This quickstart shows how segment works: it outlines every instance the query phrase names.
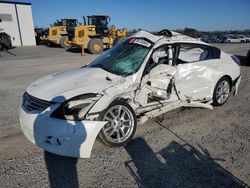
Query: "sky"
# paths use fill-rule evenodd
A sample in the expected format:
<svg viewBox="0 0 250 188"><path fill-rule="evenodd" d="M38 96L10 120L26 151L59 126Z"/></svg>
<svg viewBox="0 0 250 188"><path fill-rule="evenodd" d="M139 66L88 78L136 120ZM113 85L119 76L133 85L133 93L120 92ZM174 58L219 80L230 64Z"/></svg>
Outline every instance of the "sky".
<svg viewBox="0 0 250 188"><path fill-rule="evenodd" d="M97 14L105 14L111 16L111 25L114 25L119 28L136 29L143 29L151 31L161 30L162 28L175 29L182 29L186 27L189 27L204 31L221 30L238 30L250 29L250 0L122 0L124 1L116 0L65 0L15 0L17 1L28 2L32 3L32 8L34 23L36 26L43 27L47 27L57 19L64 18L78 18L82 23L82 16Z"/></svg>

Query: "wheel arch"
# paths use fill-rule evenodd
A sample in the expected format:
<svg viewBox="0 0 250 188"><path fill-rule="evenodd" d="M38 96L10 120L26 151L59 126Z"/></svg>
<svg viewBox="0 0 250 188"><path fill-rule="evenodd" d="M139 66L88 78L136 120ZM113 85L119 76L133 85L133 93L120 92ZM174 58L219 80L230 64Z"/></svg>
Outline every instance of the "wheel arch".
<svg viewBox="0 0 250 188"><path fill-rule="evenodd" d="M124 140L120 142L114 142L109 139L107 139L103 130L104 129L101 129L98 135L98 140L99 140L104 144L110 147L117 147L125 145L132 139L135 133L137 125L137 117L135 112L133 108L125 98L117 97L118 98L114 98L111 102L100 114L98 118L99 121L104 121L103 118L110 108L113 108L114 106L121 105L128 109L129 112L133 121L133 123L132 127L127 130L128 131L126 134L129 132L129 137ZM117 117L120 117L119 113ZM119 121L121 120L116 120ZM131 129L133 130L130 130ZM120 133L119 134L120 136Z"/></svg>
<svg viewBox="0 0 250 188"><path fill-rule="evenodd" d="M224 104L225 102L219 105L218 103L217 105L217 101L215 104L214 98L215 92L217 85L220 81L221 80L224 78L226 78L229 82L230 85L229 92L233 91L232 90L233 82L231 76L227 75L222 75L224 76L220 76L219 78L214 84L212 92L213 105L216 106L220 106ZM227 99L226 100L227 102Z"/></svg>
<svg viewBox="0 0 250 188"><path fill-rule="evenodd" d="M224 77L228 79L230 84L230 91L231 93L233 82L231 76L230 76L226 74L221 74L223 75L219 75L216 80L213 84L212 88L211 89L211 100L213 97L214 91L216 86L220 79L224 78Z"/></svg>
<svg viewBox="0 0 250 188"><path fill-rule="evenodd" d="M226 78L229 80L230 86L230 91L231 91L233 83L233 81L231 77L232 76L226 75L225 75L222 77L221 78L225 77Z"/></svg>
<svg viewBox="0 0 250 188"><path fill-rule="evenodd" d="M110 105L116 101L122 101L127 103L131 108L131 110L132 108L135 114L135 110L133 105L132 105L133 103L131 102L129 97L122 97L118 96L114 98L111 98L107 96L103 96L103 98L102 98L95 103L89 111L88 113L91 114L99 114L106 110Z"/></svg>
<svg viewBox="0 0 250 188"><path fill-rule="evenodd" d="M135 114L135 111L132 105L131 106L130 98L122 97L117 97L113 99L108 105L105 109L106 110L111 104L115 102L120 101L127 103L128 107L129 105L130 107L133 111Z"/></svg>

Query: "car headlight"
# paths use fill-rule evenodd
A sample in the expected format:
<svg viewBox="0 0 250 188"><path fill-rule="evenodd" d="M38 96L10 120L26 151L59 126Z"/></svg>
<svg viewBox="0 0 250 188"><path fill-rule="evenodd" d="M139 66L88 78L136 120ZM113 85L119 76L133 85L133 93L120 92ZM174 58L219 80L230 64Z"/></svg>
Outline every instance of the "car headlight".
<svg viewBox="0 0 250 188"><path fill-rule="evenodd" d="M79 120L83 120L88 112L91 108L101 97L102 96L97 94L91 93L87 94L86 94L74 97L62 103L51 115L51 117L61 119L72 120L76 121Z"/></svg>

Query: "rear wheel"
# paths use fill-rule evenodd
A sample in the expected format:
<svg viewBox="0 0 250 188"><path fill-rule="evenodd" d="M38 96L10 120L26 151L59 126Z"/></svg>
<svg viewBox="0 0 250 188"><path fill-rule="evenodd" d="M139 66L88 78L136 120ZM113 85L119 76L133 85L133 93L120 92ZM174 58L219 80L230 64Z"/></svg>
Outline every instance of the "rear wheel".
<svg viewBox="0 0 250 188"><path fill-rule="evenodd" d="M0 51L3 51L4 49L4 45L1 41L0 43Z"/></svg>
<svg viewBox="0 0 250 188"><path fill-rule="evenodd" d="M108 122L103 128L100 132L99 135L100 140L106 145L112 147L116 147L125 145L131 140L135 133L137 125L137 122L135 114L132 108L124 101L120 100L115 100L117 101L112 102L109 106L100 116L100 120L103 121L108 121Z"/></svg>
<svg viewBox="0 0 250 188"><path fill-rule="evenodd" d="M88 44L88 49L91 54L99 54L103 52L103 44L102 40L97 38L94 38L90 40Z"/></svg>
<svg viewBox="0 0 250 188"><path fill-rule="evenodd" d="M224 104L227 100L228 99L231 88L230 82L228 78L226 77L222 77L217 83L214 90L213 97L213 105L216 106L220 106Z"/></svg>
<svg viewBox="0 0 250 188"><path fill-rule="evenodd" d="M60 39L60 45L62 48L69 49L70 48L70 44L68 42L68 37L64 36L63 35Z"/></svg>
<svg viewBox="0 0 250 188"><path fill-rule="evenodd" d="M247 64L250 65L250 49L247 54Z"/></svg>

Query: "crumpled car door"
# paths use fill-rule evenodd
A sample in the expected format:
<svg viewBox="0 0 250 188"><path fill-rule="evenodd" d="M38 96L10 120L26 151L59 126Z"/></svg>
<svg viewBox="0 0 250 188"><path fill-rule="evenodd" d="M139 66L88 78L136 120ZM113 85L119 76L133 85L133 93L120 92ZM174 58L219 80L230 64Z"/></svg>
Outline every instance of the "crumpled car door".
<svg viewBox="0 0 250 188"><path fill-rule="evenodd" d="M137 101L144 107L150 105L154 102L165 101L170 99L172 92L172 88L174 84L174 76L176 72L176 67L168 65L162 64L160 64L153 68L150 72L150 73L144 76L141 83L141 88L138 92L136 98ZM177 99L177 97L174 98Z"/></svg>
<svg viewBox="0 0 250 188"><path fill-rule="evenodd" d="M211 60L207 60L190 63L182 64L177 65L176 84L177 89L179 92L182 99L199 100L204 100L211 99L216 82L216 80L221 73L219 70L219 65L218 60L209 59Z"/></svg>

